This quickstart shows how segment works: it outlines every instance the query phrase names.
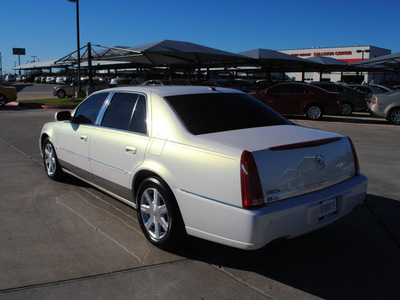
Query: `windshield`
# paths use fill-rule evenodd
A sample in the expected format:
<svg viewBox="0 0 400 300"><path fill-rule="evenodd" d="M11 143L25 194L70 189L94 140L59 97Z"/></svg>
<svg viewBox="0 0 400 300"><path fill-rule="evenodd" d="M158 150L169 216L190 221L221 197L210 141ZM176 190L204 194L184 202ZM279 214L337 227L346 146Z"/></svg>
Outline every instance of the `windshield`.
<svg viewBox="0 0 400 300"><path fill-rule="evenodd" d="M195 135L225 131L249 128L279 125L287 125L292 123L256 99L248 95L236 93L230 94L220 93L214 94L203 94L170 96L165 98L173 108L184 124L188 131Z"/></svg>

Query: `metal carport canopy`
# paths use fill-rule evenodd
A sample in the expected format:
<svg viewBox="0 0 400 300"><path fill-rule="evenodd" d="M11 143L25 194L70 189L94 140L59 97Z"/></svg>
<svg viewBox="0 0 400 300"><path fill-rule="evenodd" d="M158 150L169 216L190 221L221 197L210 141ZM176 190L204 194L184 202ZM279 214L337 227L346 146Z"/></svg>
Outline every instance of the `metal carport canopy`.
<svg viewBox="0 0 400 300"><path fill-rule="evenodd" d="M400 67L400 53L396 53L392 54L371 58L369 59L351 63L350 62L349 66L366 66L364 67L384 66L395 69L399 69Z"/></svg>
<svg viewBox="0 0 400 300"><path fill-rule="evenodd" d="M129 62L133 64L148 66L195 67L228 67L248 64L251 60L247 57L229 52L216 49L188 42L168 40L152 43L134 47L107 47L110 49L106 49L97 52L97 59L114 60L121 60Z"/></svg>
<svg viewBox="0 0 400 300"><path fill-rule="evenodd" d="M57 61L55 60L48 60L50 61L46 61L34 62L20 65L13 68L15 70L25 70L44 69L55 68L59 68L63 67L63 65L59 65L55 66L54 63Z"/></svg>
<svg viewBox="0 0 400 300"><path fill-rule="evenodd" d="M321 64L319 63L310 61L277 51L268 49L256 49L238 53L253 60L253 65L261 66L262 67L267 68L271 71L298 72L316 70L320 69Z"/></svg>

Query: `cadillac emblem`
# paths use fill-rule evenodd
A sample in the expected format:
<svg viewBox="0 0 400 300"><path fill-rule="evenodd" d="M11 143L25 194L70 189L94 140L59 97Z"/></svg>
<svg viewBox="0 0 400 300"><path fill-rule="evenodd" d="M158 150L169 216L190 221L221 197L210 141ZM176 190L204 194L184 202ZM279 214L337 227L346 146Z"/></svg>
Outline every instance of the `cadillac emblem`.
<svg viewBox="0 0 400 300"><path fill-rule="evenodd" d="M318 169L322 170L325 166L325 159L322 154L315 156L315 164Z"/></svg>

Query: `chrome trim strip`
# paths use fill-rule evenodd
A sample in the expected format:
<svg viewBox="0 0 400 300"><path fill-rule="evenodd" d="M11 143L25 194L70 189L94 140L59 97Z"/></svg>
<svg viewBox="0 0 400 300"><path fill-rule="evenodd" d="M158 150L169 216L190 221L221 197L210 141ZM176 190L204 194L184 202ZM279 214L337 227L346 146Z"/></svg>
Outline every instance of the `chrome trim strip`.
<svg viewBox="0 0 400 300"><path fill-rule="evenodd" d="M102 162L82 155L71 151L67 149L61 147L57 148L59 149L77 156L86 159L88 159L89 162L94 162L102 165L113 169L118 171L124 174L126 174L130 172L127 170L121 169L108 164Z"/></svg>
<svg viewBox="0 0 400 300"><path fill-rule="evenodd" d="M85 156L69 150L62 147L58 147L57 149L59 149L69 153L75 155L79 157L84 158L89 160L89 157Z"/></svg>
<svg viewBox="0 0 400 300"><path fill-rule="evenodd" d="M334 185L344 181L354 176L354 171L353 173L344 175L344 176L339 177L311 186L307 186L300 189L284 192L273 194L271 194L264 198L264 203L269 203L278 201L292 197L293 197L317 191Z"/></svg>
<svg viewBox="0 0 400 300"><path fill-rule="evenodd" d="M124 174L130 173L128 172L130 171L123 169L119 169L121 168L115 167L113 166L102 162L91 158L89 158L90 162L97 163L101 165L105 166L118 171Z"/></svg>

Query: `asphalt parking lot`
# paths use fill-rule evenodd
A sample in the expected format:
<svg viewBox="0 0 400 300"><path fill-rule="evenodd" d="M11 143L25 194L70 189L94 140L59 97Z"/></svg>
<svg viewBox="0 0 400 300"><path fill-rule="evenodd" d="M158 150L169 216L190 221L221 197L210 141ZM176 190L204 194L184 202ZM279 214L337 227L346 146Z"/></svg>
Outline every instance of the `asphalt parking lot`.
<svg viewBox="0 0 400 300"><path fill-rule="evenodd" d="M344 134L351 137L356 147L362 171L369 179L368 195L365 204L334 224L304 236L270 245L256 251L243 251L192 238L183 249L173 252L164 252L150 245L141 233L134 210L78 180L70 178L61 183L51 181L45 175L38 147L38 139L42 124L53 119L54 111L8 106L0 110L0 190L0 241L0 299L86 298L109 299L165 298L184 299L400 299L400 126L389 125L384 119L372 119L366 114L358 114L353 117L327 117L318 122L297 118L292 120L299 125Z"/></svg>

